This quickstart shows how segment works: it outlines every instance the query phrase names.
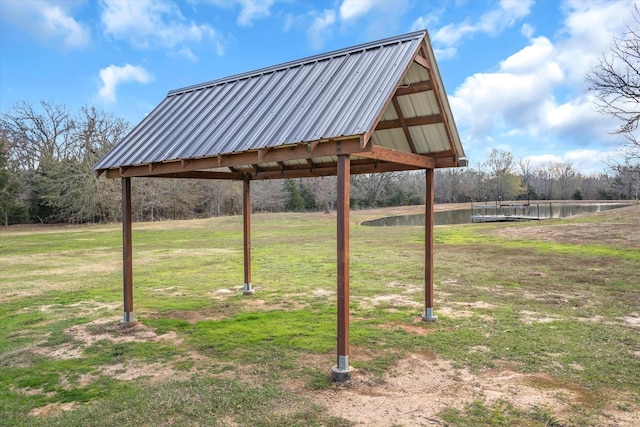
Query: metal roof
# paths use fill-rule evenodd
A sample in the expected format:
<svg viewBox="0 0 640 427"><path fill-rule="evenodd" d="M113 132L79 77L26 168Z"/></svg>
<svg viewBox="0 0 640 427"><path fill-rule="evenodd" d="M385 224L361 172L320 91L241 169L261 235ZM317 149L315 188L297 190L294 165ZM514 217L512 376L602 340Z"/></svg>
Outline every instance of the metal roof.
<svg viewBox="0 0 640 427"><path fill-rule="evenodd" d="M427 32L423 30L208 82L174 90L121 141L95 165L94 169L100 172L118 169L121 176L123 168L149 165L148 175L152 175L153 165L171 162L210 158L239 153L356 137L369 139L379 146L417 154L464 157L463 151L429 42ZM260 165L256 162L235 165L233 171L244 170L250 166L282 169L289 165L299 165L301 159L290 159L285 162ZM404 93L398 88L408 88L417 83L431 83L419 92L408 90ZM334 158L325 156L313 161L330 164ZM434 123L418 119L439 116L440 120ZM416 63L416 56L425 59Z"/></svg>

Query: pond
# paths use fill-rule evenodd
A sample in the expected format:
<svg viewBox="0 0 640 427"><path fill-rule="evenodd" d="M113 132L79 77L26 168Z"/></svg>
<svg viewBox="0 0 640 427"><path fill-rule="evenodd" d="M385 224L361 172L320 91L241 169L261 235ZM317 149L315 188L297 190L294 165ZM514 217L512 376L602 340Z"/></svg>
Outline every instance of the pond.
<svg viewBox="0 0 640 427"><path fill-rule="evenodd" d="M629 203L566 203L532 202L526 215L530 217L543 219L548 218L562 218L585 213L594 213L607 210L629 206ZM446 211L434 212L434 225L446 225L472 223L471 218L473 214L488 215L496 215L496 205L487 204L480 208L477 204L474 209L469 208ZM363 221L361 225L370 226L423 226L425 223L425 214L413 214L385 217L367 221ZM504 214L510 210L512 214L517 211L523 212L521 209L516 210L506 207L498 208L498 214Z"/></svg>

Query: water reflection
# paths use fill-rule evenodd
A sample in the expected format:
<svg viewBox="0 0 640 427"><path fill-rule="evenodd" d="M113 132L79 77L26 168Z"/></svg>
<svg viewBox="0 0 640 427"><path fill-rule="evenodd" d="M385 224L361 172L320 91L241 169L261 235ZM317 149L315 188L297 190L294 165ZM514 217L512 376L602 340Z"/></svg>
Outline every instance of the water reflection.
<svg viewBox="0 0 640 427"><path fill-rule="evenodd" d="M540 202L537 205L532 203L528 212L528 216L537 217L541 219L548 218L562 218L575 215L587 213L594 213L607 210L629 206L629 204L623 203L605 203L573 204ZM486 210L466 208L468 209L434 212L434 225L446 225L470 223L472 214L480 214L488 215L497 213L495 208L490 212ZM361 225L370 226L423 226L425 223L425 214L413 214L411 215L404 215L385 217L367 221L363 221Z"/></svg>

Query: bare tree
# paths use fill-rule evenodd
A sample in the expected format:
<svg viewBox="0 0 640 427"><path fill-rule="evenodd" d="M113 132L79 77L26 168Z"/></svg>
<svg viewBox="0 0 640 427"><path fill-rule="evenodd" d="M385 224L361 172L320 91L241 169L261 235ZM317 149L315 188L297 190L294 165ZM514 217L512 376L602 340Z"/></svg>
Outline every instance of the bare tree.
<svg viewBox="0 0 640 427"><path fill-rule="evenodd" d="M518 166L525 190L528 191L530 190L531 182L534 175L534 170L531 164L531 160L528 156L518 161Z"/></svg>
<svg viewBox="0 0 640 427"><path fill-rule="evenodd" d="M631 13L632 22L626 25L627 31L625 37L621 39L615 38L609 55L603 56L597 66L587 75L586 80L594 94L596 98L596 107L603 114L619 119L620 126L612 132L622 135L626 141L621 150L624 158L636 163L640 158L640 141L636 133L640 120L640 10L636 4Z"/></svg>
<svg viewBox="0 0 640 427"><path fill-rule="evenodd" d="M8 134L13 143L12 152L13 159L25 170L36 169L41 158L46 157L57 159L69 158L74 151L74 141L72 134L75 124L73 119L64 106L55 105L45 101L40 101L41 111L34 109L31 105L24 102L15 105L11 111L3 114L0 125Z"/></svg>
<svg viewBox="0 0 640 427"><path fill-rule="evenodd" d="M559 191L558 196L559 199L566 200L570 198L571 194L578 188L577 181L579 175L571 163L567 161L562 163L556 163L554 169L554 175L557 182Z"/></svg>
<svg viewBox="0 0 640 427"><path fill-rule="evenodd" d="M491 191L490 196L504 200L514 197L519 193L521 182L520 178L515 173L515 160L510 152L493 149L483 167L488 170Z"/></svg>
<svg viewBox="0 0 640 427"><path fill-rule="evenodd" d="M389 184L398 178L401 172L387 172L385 173L354 175L351 177L352 191L353 198L363 207L372 207L377 206L381 197Z"/></svg>

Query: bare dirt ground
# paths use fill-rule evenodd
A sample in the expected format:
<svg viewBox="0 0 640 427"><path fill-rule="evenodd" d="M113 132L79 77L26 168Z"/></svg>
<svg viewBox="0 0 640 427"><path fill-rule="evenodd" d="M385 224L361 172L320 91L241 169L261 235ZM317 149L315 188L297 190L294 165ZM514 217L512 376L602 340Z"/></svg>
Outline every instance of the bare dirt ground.
<svg viewBox="0 0 640 427"><path fill-rule="evenodd" d="M317 392L314 396L317 402L326 407L330 414L352 421L357 426L423 426L444 425L438 414L448 408L462 409L465 405L474 401L480 401L489 406L499 402L507 402L515 408L526 411L538 408L559 418L570 411L571 405L579 405L584 396L577 390L568 389L549 376L541 374L527 374L514 371L506 362L502 369L489 369L476 373L454 367L450 362L439 359L429 352L411 354L385 375L383 381L356 374L352 383L341 389L333 389ZM598 426L640 426L640 414L627 411L621 411L612 406L606 410L608 417L601 419Z"/></svg>

